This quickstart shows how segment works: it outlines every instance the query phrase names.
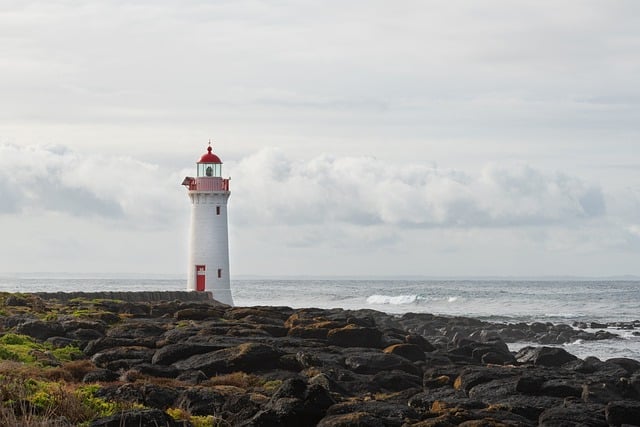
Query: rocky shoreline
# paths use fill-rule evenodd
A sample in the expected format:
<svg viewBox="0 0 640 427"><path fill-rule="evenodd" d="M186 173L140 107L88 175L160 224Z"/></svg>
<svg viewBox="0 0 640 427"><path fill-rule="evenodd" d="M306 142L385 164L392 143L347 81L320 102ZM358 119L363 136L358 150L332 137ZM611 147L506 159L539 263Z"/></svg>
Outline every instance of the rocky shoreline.
<svg viewBox="0 0 640 427"><path fill-rule="evenodd" d="M589 332L584 329L611 325L524 323L513 324L491 323L470 318L415 314L396 316L370 310L357 310L275 307L231 307L212 301L131 301L79 298L63 301L26 294L1 294L0 299L0 337L27 337L49 349L77 347L75 369L64 384L96 384L94 398L101 402L128 403L131 408L85 421L88 426L189 426L206 417L208 425L231 426L501 426L601 426L640 425L640 362L630 359L580 359L553 345L574 341L610 339L616 336L604 330ZM65 368L53 350L29 354L42 370ZM527 341L537 344L511 353L507 343ZM50 425L78 425L60 414ZM0 346L0 359L11 360L10 353ZM639 328L640 323L634 321L619 328ZM3 399L3 408L8 408L9 400Z"/></svg>

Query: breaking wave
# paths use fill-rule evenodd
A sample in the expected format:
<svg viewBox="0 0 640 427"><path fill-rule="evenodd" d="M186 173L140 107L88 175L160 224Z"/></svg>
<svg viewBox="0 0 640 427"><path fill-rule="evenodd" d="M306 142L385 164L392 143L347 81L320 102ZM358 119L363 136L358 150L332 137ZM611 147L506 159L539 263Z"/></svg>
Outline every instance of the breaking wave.
<svg viewBox="0 0 640 427"><path fill-rule="evenodd" d="M369 296L366 300L368 304L376 304L381 305L385 304L398 305L412 304L417 302L419 297L418 295L400 295L396 296L382 295L377 294Z"/></svg>

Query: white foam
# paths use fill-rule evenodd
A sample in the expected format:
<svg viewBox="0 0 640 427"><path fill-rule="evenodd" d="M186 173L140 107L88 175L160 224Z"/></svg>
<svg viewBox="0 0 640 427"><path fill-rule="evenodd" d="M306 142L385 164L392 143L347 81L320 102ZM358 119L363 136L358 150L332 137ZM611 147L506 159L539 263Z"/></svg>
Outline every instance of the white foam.
<svg viewBox="0 0 640 427"><path fill-rule="evenodd" d="M450 297L446 300L450 303L454 302L458 300L458 297L454 296L452 297Z"/></svg>
<svg viewBox="0 0 640 427"><path fill-rule="evenodd" d="M383 295L376 294L369 296L366 300L368 304L372 304L385 305L385 304L398 305L411 304L416 302L418 298L418 295L399 295L395 296Z"/></svg>

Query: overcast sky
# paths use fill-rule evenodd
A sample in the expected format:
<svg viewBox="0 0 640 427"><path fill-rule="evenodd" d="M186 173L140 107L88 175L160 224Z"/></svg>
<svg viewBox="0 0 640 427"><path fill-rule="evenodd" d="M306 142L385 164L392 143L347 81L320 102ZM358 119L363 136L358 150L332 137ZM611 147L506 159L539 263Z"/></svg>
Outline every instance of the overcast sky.
<svg viewBox="0 0 640 427"><path fill-rule="evenodd" d="M229 210L232 275L533 276L563 275L602 276L640 273L640 2L634 1L313 1L52 1L0 0L0 272L143 273L180 274L186 270L189 200L180 182L191 174L210 137L232 181Z"/></svg>

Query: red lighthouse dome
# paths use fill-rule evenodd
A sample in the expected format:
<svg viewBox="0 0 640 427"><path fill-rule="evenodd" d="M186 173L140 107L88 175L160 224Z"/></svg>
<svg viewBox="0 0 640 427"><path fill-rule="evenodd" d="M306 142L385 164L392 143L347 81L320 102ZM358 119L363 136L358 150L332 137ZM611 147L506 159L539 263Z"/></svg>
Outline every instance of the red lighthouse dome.
<svg viewBox="0 0 640 427"><path fill-rule="evenodd" d="M222 162L220 158L212 152L212 147L208 145L207 149L207 153L203 154L198 162L199 163L207 163L222 164Z"/></svg>

